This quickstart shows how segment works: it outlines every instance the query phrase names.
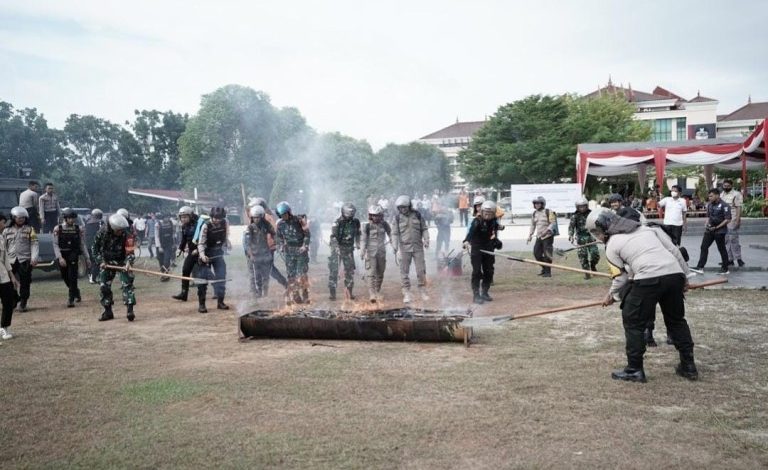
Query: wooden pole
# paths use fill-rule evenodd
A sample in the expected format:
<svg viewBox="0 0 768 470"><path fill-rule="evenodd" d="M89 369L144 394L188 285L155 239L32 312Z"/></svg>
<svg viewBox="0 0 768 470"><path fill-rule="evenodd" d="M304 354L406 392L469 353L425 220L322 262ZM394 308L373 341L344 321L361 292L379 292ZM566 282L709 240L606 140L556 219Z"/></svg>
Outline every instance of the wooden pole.
<svg viewBox="0 0 768 470"><path fill-rule="evenodd" d="M481 252L495 256L502 257L510 260L539 265L540 266L548 267L575 272L589 274L595 276L611 278L615 277L607 273L585 270L551 263L547 263L529 259L510 256L485 250L480 250Z"/></svg>
<svg viewBox="0 0 768 470"><path fill-rule="evenodd" d="M175 279L191 281L197 284L224 282L228 281L227 279L215 280L210 280L199 278L188 277L170 273L166 273L131 267L130 271L145 274L163 277L167 277ZM106 265L105 268L108 269L120 271L129 271L124 266Z"/></svg>

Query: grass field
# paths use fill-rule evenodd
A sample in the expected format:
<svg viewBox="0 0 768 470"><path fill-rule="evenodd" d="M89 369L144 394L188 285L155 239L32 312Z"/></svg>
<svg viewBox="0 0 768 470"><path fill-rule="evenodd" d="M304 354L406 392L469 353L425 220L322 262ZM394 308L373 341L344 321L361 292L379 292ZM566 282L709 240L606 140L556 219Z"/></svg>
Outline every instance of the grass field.
<svg viewBox="0 0 768 470"><path fill-rule="evenodd" d="M120 307L114 321L99 323L95 286L84 284L84 304L65 310L64 284L56 278L34 281L30 312L14 317L15 338L0 344L0 460L2 468L251 468L280 467L343 468L764 468L768 465L768 328L765 291L691 291L687 305L701 379L692 383L674 375L677 354L672 346L663 345L664 328L659 314L658 346L646 355L647 384L620 383L610 379L611 369L624 365L623 332L617 307L595 308L511 322L502 327L478 330L474 345L321 341L238 340L235 311L216 311L209 300L209 315L196 314L196 303L170 300L179 285L137 276L137 321L128 324ZM476 315L517 313L602 299L608 284L603 280L584 281L578 274L556 274L550 281L536 277L536 267L499 260L493 294L496 300L476 309ZM471 298L467 278L431 278L429 307L467 307ZM242 258L230 258L230 303L241 310L280 307L279 289L274 285L269 300L247 301ZM312 265L313 298L317 306L328 306L323 265ZM393 263L384 282L390 306L399 299Z"/></svg>

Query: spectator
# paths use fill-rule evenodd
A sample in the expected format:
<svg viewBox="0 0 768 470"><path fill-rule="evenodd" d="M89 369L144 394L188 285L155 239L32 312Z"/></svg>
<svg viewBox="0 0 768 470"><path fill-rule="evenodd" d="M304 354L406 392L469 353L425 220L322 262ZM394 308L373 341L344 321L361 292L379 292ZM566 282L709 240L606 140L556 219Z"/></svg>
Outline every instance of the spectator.
<svg viewBox="0 0 768 470"><path fill-rule="evenodd" d="M657 211L658 207L658 203L655 191L654 192L653 190L649 192L649 195L646 201L645 207L646 211L653 212Z"/></svg>
<svg viewBox="0 0 768 470"><path fill-rule="evenodd" d="M19 200L19 206L25 208L29 214L28 223L34 228L36 232L40 233L41 229L40 222L40 214L38 210L40 196L37 192L39 185L37 181L29 181L28 185L28 189L21 193Z"/></svg>
<svg viewBox="0 0 768 470"><path fill-rule="evenodd" d="M146 231L147 225L146 220L140 213L134 222L134 228L136 232L136 235L138 239L138 245L140 246L143 242L146 236Z"/></svg>
<svg viewBox="0 0 768 470"><path fill-rule="evenodd" d="M151 258L155 257L153 250L155 243L155 233L156 227L158 222L154 214L148 213L146 221L146 230L145 235L148 241L148 250Z"/></svg>
<svg viewBox="0 0 768 470"><path fill-rule="evenodd" d="M434 213L434 221L437 228L437 238L435 250L435 258L439 259L441 251L442 250L447 253L450 245L451 225L454 220L453 211L449 208L438 204Z"/></svg>
<svg viewBox="0 0 768 470"><path fill-rule="evenodd" d="M61 209L59 203L58 198L54 191L54 185L48 181L45 186L45 192L39 199L39 212L41 216L41 222L43 222L43 229L42 233L51 233L59 221L59 214Z"/></svg>
<svg viewBox="0 0 768 470"><path fill-rule="evenodd" d="M468 224L469 200L469 196L464 188L462 188L459 193L458 200L458 206L461 226L467 226Z"/></svg>
<svg viewBox="0 0 768 470"><path fill-rule="evenodd" d="M728 230L727 226L732 217L730 207L720 199L720 191L716 188L709 190L708 197L710 202L707 206L707 220L704 234L701 245L700 257L696 267L690 270L702 274L708 258L708 251L712 243L715 242L721 257L721 268L717 274L729 274L728 267L728 257L725 245L725 237Z"/></svg>
<svg viewBox="0 0 768 470"><path fill-rule="evenodd" d="M743 197L741 193L733 189L733 181L727 178L723 183L723 191L721 195L722 200L731 208L732 219L728 226L728 231L725 238L726 249L728 256L729 265L733 265L736 261L739 267L744 266L744 262L741 258L741 249L739 239L739 232L741 220L741 212L743 204Z"/></svg>
<svg viewBox="0 0 768 470"><path fill-rule="evenodd" d="M662 199L659 203L659 207L664 208L664 216L663 223L664 229L676 246L680 246L682 234L687 228L687 221L686 217L687 209L685 199L680 197L679 186L674 185L671 191L671 195Z"/></svg>

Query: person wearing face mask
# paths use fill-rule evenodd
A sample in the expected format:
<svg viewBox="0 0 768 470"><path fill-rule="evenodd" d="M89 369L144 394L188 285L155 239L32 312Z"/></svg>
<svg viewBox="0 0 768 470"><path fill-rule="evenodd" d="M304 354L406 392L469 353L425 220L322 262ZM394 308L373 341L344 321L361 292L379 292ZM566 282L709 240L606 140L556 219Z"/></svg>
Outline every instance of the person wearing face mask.
<svg viewBox="0 0 768 470"><path fill-rule="evenodd" d="M659 203L659 207L664 208L664 217L663 221L664 229L669 235L675 245L680 246L681 242L682 233L687 230L687 222L686 218L687 206L685 199L680 196L680 189L678 185L672 186L670 196L663 198Z"/></svg>
<svg viewBox="0 0 768 470"><path fill-rule="evenodd" d="M472 267L471 286L473 293L473 303L480 304L493 300L488 291L493 281L494 269L494 256L483 252L502 248L497 236L499 225L496 215L496 204L492 201L484 201L481 206L480 210L471 223L463 242L463 247L470 250L470 256Z"/></svg>
<svg viewBox="0 0 768 470"><path fill-rule="evenodd" d="M723 191L720 198L731 208L731 221L728 225L728 232L725 237L726 250L728 257L729 266L733 266L736 261L739 267L743 267L745 264L741 257L741 249L739 239L739 231L741 220L741 211L743 204L743 197L741 192L734 190L732 180L728 179L723 181Z"/></svg>

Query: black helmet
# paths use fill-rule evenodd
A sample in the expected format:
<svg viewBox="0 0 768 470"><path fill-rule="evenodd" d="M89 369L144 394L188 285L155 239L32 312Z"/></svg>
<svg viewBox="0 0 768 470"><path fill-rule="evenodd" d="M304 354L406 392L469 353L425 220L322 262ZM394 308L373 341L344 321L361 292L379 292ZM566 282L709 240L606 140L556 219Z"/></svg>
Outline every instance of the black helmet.
<svg viewBox="0 0 768 470"><path fill-rule="evenodd" d="M69 208L66 208L62 210L62 217L66 219L71 217L76 218L77 214L73 209Z"/></svg>
<svg viewBox="0 0 768 470"><path fill-rule="evenodd" d="M222 219L226 218L226 210L222 207L213 207L210 212L210 217L213 218Z"/></svg>
<svg viewBox="0 0 768 470"><path fill-rule="evenodd" d="M608 201L609 203L614 202L623 202L623 198L620 194L616 193L612 193L608 198Z"/></svg>

